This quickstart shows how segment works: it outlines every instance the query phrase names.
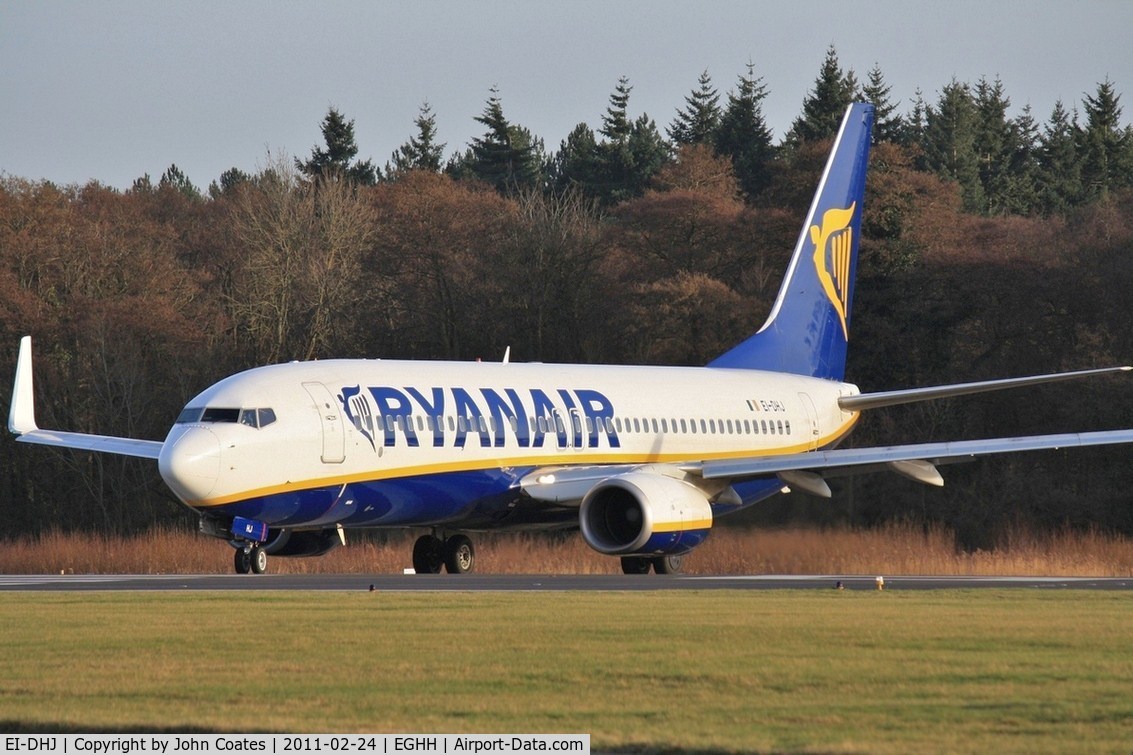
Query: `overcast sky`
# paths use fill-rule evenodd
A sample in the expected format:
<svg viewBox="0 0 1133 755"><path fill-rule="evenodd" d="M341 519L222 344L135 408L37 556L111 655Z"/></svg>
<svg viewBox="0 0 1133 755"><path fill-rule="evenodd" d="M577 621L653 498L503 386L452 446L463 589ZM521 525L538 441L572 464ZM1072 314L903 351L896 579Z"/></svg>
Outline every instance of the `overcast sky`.
<svg viewBox="0 0 1133 755"><path fill-rule="evenodd" d="M432 105L447 155L462 149L484 129L472 119L482 113L491 87L498 86L506 116L556 148L579 121L597 128L619 76L630 77L630 115L649 114L663 132L705 69L723 95L751 61L769 89L763 110L778 139L790 125L817 76L827 48L833 43L843 67L855 69L861 81L876 63L905 111L920 88L931 103L948 82L1000 78L1016 112L1029 103L1037 120L1045 123L1057 99L1074 108L1108 76L1123 96L1124 123L1133 117L1133 3L1126 0L874 0L756 2L752 0L636 1L253 2L245 0L202 2L0 0L0 173L67 184L95 180L124 189L147 172L155 180L174 162L202 189L233 165L250 173L266 163L268 153L306 157L321 138L319 124L332 104L355 123L359 155L383 166L393 151L415 133L413 122L424 100Z"/></svg>

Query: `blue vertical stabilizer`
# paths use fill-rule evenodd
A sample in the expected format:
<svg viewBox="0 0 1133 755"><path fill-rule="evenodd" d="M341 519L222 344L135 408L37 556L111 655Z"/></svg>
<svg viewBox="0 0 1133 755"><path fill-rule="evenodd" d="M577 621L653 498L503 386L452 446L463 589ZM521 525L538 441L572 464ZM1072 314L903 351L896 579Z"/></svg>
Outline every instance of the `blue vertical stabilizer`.
<svg viewBox="0 0 1133 755"><path fill-rule="evenodd" d="M871 104L852 104L845 115L789 265L788 272L766 323L757 333L711 362L709 367L771 370L838 380L844 379L848 335L860 236L861 219L874 110Z"/></svg>

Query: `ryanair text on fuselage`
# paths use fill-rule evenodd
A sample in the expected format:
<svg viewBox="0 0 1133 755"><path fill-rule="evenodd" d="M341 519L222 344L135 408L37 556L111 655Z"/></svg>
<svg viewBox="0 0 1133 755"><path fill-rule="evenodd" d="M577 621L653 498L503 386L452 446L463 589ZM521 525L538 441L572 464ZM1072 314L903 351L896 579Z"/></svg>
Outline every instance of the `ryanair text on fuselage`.
<svg viewBox="0 0 1133 755"><path fill-rule="evenodd" d="M557 389L550 393L542 389L481 388L474 392L461 387L403 388L343 386L338 396L348 420L373 446L394 447L400 434L408 448L426 444L464 448L472 435L482 447L504 447L508 433L514 436L519 447L543 448L549 434L558 447L597 448L604 444L610 448L621 448L613 422L614 409L611 401L601 392L591 389Z"/></svg>

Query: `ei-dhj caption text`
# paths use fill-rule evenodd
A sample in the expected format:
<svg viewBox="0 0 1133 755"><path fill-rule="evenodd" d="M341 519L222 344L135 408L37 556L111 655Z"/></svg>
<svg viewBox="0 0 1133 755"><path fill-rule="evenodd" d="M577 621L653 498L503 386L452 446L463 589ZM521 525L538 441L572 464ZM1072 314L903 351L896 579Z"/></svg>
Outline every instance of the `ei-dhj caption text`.
<svg viewBox="0 0 1133 755"><path fill-rule="evenodd" d="M334 735L210 734L116 735L46 734L2 737L3 754L60 755L182 755L186 753L200 753L204 755L221 755L237 753L254 753L266 755L302 755L344 753L435 753L459 755L478 755L490 753L590 753L590 738L588 734L558 734L550 735L528 734L426 735Z"/></svg>

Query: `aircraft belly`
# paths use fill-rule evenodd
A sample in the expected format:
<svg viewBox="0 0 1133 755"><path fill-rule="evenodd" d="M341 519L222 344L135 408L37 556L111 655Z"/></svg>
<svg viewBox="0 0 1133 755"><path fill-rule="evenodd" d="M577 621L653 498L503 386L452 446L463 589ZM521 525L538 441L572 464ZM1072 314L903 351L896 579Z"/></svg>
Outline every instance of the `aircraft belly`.
<svg viewBox="0 0 1133 755"><path fill-rule="evenodd" d="M373 481L352 482L289 492L271 494L217 507L226 513L262 521L273 527L305 528L312 527L328 527L338 524L348 527L378 527L455 525L466 522L477 527L489 526L492 521L506 517L519 499L518 478L530 470L489 470L443 473Z"/></svg>

